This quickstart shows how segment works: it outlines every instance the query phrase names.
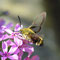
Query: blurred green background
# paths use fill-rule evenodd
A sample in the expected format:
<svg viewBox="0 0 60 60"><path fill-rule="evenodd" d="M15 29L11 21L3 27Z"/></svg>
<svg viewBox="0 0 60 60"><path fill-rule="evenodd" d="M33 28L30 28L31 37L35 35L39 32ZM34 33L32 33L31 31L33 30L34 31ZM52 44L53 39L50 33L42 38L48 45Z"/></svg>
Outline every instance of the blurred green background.
<svg viewBox="0 0 60 60"><path fill-rule="evenodd" d="M46 11L47 15L46 20L42 28L40 33L39 33L42 37L43 35L44 41L44 46L40 47L33 45L35 49L35 52L31 55L39 55L40 59L41 60L60 60L60 0L0 0L0 18L1 18L5 19L6 23L6 24L10 22L12 22L15 26L18 22L19 24L18 16L17 18L18 14L21 18L22 23L24 26L25 27L29 27L27 26L31 25L32 21L34 20L35 16L39 15L41 12ZM8 11L10 13L7 15L1 15L4 11Z"/></svg>

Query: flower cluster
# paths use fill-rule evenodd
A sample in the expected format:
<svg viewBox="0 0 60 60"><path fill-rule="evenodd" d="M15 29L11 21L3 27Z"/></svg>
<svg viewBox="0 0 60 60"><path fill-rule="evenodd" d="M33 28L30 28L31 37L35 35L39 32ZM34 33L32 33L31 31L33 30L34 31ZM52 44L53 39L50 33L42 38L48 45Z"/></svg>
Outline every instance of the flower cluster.
<svg viewBox="0 0 60 60"><path fill-rule="evenodd" d="M15 30L11 30L11 27L13 27L13 24L11 23L7 24L5 27L4 23L5 25L5 21L2 19L0 19L0 40L1 44L0 45L2 45L2 49L0 46L0 54L1 60L7 60L5 59L16 60L22 60L22 57L25 51L26 52L28 53L28 56L23 59L26 60L39 60L39 57L36 55L31 58L30 57L31 55L34 51L34 47L30 46L29 44L30 42L24 38L22 34L18 31L21 31L19 30L23 28L22 24L21 26L18 24L17 23L14 29Z"/></svg>

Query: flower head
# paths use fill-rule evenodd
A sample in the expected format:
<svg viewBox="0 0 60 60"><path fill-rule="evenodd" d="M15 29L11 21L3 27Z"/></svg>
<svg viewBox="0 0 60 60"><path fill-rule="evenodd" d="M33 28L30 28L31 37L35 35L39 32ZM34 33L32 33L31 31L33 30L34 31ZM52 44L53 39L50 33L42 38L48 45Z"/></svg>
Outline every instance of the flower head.
<svg viewBox="0 0 60 60"><path fill-rule="evenodd" d="M2 43L2 48L3 52L0 51L2 58L1 56L1 60L6 60L7 58L11 59L15 59L18 60L18 55L17 54L13 54L16 49L14 48L13 47L14 51L12 51L12 46L9 50L8 52L8 45L5 41L3 42Z"/></svg>
<svg viewBox="0 0 60 60"><path fill-rule="evenodd" d="M22 60L22 57L25 51L26 53L27 51L28 55L24 60L39 60L39 57L37 55L32 57L31 59L30 57L34 51L34 47L33 47L29 45L31 43L29 41L24 38L22 33L20 33L20 29L24 28L23 27L21 24L21 26L18 24L17 23L14 29L14 30L9 29L14 26L12 25L14 24L10 23L5 26L4 27L4 23L0 22L1 23L0 27L1 27L0 40L1 42L2 40L2 51L0 51L1 59L2 60L6 60L8 58L12 60ZM3 22L4 22L4 21L3 20ZM3 33L2 34L2 32L3 32Z"/></svg>

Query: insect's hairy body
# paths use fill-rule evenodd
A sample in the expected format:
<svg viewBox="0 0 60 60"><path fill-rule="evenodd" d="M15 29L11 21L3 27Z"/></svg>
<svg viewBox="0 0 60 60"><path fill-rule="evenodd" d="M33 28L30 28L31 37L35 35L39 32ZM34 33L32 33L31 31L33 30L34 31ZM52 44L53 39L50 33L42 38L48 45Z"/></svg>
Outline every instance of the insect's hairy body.
<svg viewBox="0 0 60 60"><path fill-rule="evenodd" d="M39 46L43 44L43 39L32 30L33 29L28 28L24 28L20 30L25 38L29 41L33 43L34 43Z"/></svg>

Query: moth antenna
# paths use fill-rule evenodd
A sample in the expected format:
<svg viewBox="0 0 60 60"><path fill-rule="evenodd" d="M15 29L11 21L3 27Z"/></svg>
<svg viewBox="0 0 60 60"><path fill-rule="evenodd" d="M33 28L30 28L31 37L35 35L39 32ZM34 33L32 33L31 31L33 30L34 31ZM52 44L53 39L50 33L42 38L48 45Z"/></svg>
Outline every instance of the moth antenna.
<svg viewBox="0 0 60 60"><path fill-rule="evenodd" d="M21 26L21 20L19 16L18 17L20 24Z"/></svg>

